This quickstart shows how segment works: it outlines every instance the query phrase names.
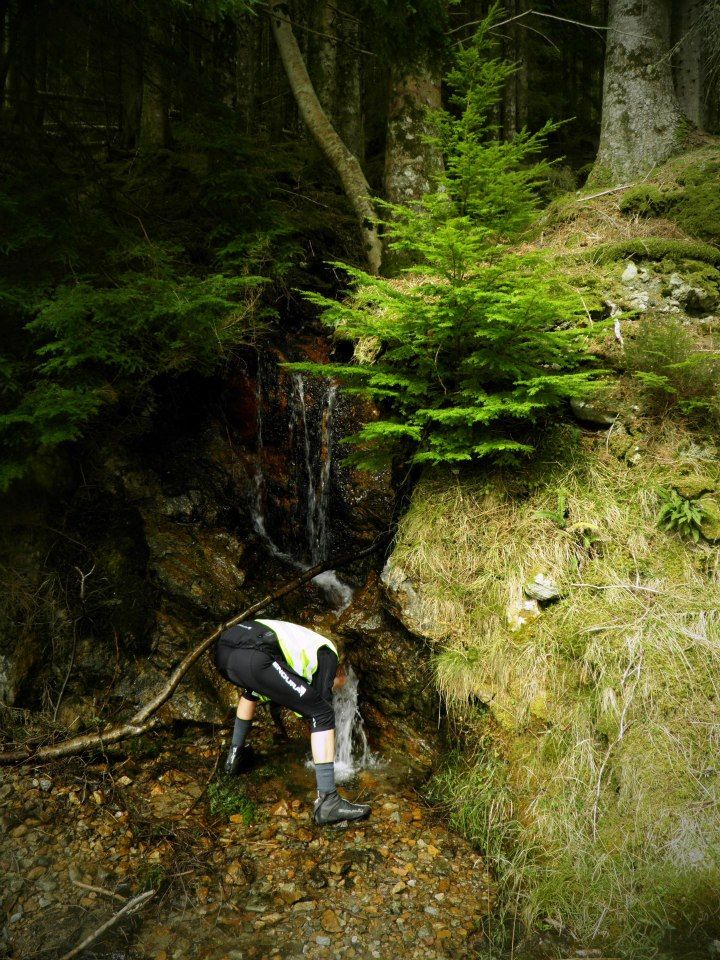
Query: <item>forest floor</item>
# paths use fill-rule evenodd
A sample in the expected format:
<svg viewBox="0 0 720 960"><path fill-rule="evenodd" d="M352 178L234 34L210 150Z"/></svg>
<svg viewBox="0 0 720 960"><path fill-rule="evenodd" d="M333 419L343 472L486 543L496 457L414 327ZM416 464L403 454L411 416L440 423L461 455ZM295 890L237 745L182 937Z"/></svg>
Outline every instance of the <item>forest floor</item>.
<svg viewBox="0 0 720 960"><path fill-rule="evenodd" d="M494 896L482 859L421 802L417 789L419 775L401 761L367 770L342 789L347 797L372 801L373 815L364 826L320 830L312 824L313 777L299 743L277 745L267 733L264 753L253 773L231 781L216 772L220 739L195 729L174 740L158 735L130 745L132 753L98 763L76 759L34 770L6 769L0 775L0 867L4 881L0 901L7 924L0 938L0 956L61 958L145 889L158 891L139 913L116 924L81 955L105 960L129 958L235 960L242 958L413 958L458 960L478 954L483 918L489 916Z"/></svg>

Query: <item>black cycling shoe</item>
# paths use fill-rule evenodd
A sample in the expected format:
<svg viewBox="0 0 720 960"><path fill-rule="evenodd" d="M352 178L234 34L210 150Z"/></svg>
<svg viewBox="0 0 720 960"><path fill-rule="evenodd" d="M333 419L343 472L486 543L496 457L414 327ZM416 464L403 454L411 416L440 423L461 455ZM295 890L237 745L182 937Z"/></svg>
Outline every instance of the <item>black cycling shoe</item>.
<svg viewBox="0 0 720 960"><path fill-rule="evenodd" d="M371 811L370 805L352 803L339 795L336 790L331 793L318 794L313 810L313 819L317 825L324 826L346 822L366 820L370 815Z"/></svg>
<svg viewBox="0 0 720 960"><path fill-rule="evenodd" d="M227 776L234 776L249 771L254 766L255 756L253 749L248 744L241 747L231 746L224 764L224 771Z"/></svg>

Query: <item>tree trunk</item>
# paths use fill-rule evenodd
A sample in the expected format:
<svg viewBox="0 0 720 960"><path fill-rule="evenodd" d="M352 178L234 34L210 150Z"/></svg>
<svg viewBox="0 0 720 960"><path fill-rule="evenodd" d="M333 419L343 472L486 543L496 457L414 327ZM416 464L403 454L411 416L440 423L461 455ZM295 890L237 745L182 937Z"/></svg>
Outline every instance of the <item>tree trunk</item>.
<svg viewBox="0 0 720 960"><path fill-rule="evenodd" d="M143 79L142 102L139 137L139 146L142 151L151 151L165 148L169 141L168 102L167 80L164 61L165 53L165 28L163 22L153 15L147 22L147 30L143 54Z"/></svg>
<svg viewBox="0 0 720 960"><path fill-rule="evenodd" d="M384 179L385 197L392 203L407 204L420 199L429 191L433 178L440 170L442 162L438 149L426 143L424 139L431 131L426 112L440 108L440 71L430 65L427 57L424 61L408 66L394 64L391 69Z"/></svg>
<svg viewBox="0 0 720 960"><path fill-rule="evenodd" d="M600 144L593 175L594 181L615 184L641 176L666 159L679 148L682 125L682 117L673 87L669 50L671 9L671 0L610 0L605 66Z"/></svg>
<svg viewBox="0 0 720 960"><path fill-rule="evenodd" d="M517 117L517 126L521 129L527 127L529 114L529 52L528 33L525 20L514 25L516 37L518 61L518 71L516 75L516 85L517 95L516 99ZM518 0L517 12L521 14L528 10L527 0Z"/></svg>
<svg viewBox="0 0 720 960"><path fill-rule="evenodd" d="M362 78L360 46L361 38L360 21L355 14L355 6L351 3L345 3L340 11L337 27L337 32L341 42L337 52L335 116L338 134L351 152L362 162L365 154L365 139L362 94Z"/></svg>
<svg viewBox="0 0 720 960"><path fill-rule="evenodd" d="M317 22L317 30L322 36L318 37L317 52L317 74L316 85L318 98L323 109L331 120L335 122L337 51L336 22L336 6L334 0L323 0L319 7Z"/></svg>
<svg viewBox="0 0 720 960"><path fill-rule="evenodd" d="M141 43L142 38L140 26L129 3L125 3L121 24L122 29L119 53L120 105L119 125L120 129L120 141L123 147L131 149L137 146L139 135L143 93L143 81Z"/></svg>
<svg viewBox="0 0 720 960"><path fill-rule="evenodd" d="M255 20L248 15L241 15L236 22L236 110L244 133L249 134L254 128L256 89L258 66L258 37Z"/></svg>
<svg viewBox="0 0 720 960"><path fill-rule="evenodd" d="M517 131L517 70L508 78L505 88L503 100L503 136L506 141L510 141L515 138ZM518 59L517 40L517 23L508 24L508 42L505 48L505 58L513 63L517 63ZM513 0L509 0L505 8L508 18L516 16L517 12L517 5Z"/></svg>
<svg viewBox="0 0 720 960"><path fill-rule="evenodd" d="M674 61L675 88L680 108L686 117L699 128L703 128L705 122L703 71L704 45L705 37L700 18L706 3L702 0L681 0L676 4L675 33L676 47Z"/></svg>
<svg viewBox="0 0 720 960"><path fill-rule="evenodd" d="M317 97L289 22L287 5L281 0L270 0L271 10L270 18L273 33L285 70L288 80L302 118L311 135L340 179L344 190L353 208L361 229L369 271L375 274L379 272L382 256L382 248L376 221L377 217L370 189L357 159L344 144L330 122Z"/></svg>

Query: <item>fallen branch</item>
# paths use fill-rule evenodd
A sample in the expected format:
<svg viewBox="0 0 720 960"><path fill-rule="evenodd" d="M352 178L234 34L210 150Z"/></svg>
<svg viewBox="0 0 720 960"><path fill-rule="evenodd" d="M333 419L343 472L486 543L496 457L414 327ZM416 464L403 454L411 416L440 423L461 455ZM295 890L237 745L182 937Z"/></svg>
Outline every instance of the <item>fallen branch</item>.
<svg viewBox="0 0 720 960"><path fill-rule="evenodd" d="M576 198L576 202L580 203L613 193L625 190L633 186L633 183L628 183L607 189L588 195L581 196Z"/></svg>
<svg viewBox="0 0 720 960"><path fill-rule="evenodd" d="M122 917L132 915L144 906L155 894L156 890L148 890L127 902L123 908L100 927L92 933L79 944L67 953L62 956L59 960L71 960L78 955L97 939L106 931L116 924Z"/></svg>
<svg viewBox="0 0 720 960"><path fill-rule="evenodd" d="M188 654L183 659L173 671L168 681L153 699L139 709L127 723L95 733L78 736L47 747L40 747L34 751L20 750L0 753L0 764L47 760L75 754L92 749L100 749L129 738L139 736L160 725L161 720L153 715L172 697L188 671L215 642L224 631L248 619L274 601L292 592L326 570L339 568L374 552L387 542L388 536L384 535L376 540L370 547L356 553L346 555L334 561L321 561L241 613L220 625Z"/></svg>
<svg viewBox="0 0 720 960"><path fill-rule="evenodd" d="M72 880L73 884L79 888L100 894L120 901L124 903L126 898L123 896L107 889L87 884L77 880Z"/></svg>

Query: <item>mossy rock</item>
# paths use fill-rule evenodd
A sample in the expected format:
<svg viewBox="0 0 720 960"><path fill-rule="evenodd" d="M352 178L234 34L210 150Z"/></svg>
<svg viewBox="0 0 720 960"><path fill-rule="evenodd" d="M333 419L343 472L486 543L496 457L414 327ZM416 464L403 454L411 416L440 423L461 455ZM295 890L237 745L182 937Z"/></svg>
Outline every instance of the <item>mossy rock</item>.
<svg viewBox="0 0 720 960"><path fill-rule="evenodd" d="M680 496L688 500L696 500L704 494L716 492L718 485L718 481L705 474L694 474L681 477L672 481L671 486Z"/></svg>
<svg viewBox="0 0 720 960"><path fill-rule="evenodd" d="M686 232L702 239L720 242L720 160L709 160L691 168L683 174L681 181L685 189L674 192L670 215Z"/></svg>
<svg viewBox="0 0 720 960"><path fill-rule="evenodd" d="M657 216L666 211L668 203L666 193L654 184L644 184L628 190L623 196L620 202L620 210L626 215Z"/></svg>
<svg viewBox="0 0 720 960"><path fill-rule="evenodd" d="M592 248L583 255L583 259L590 259L597 265L631 257L659 261L666 258L674 262L688 260L720 265L720 248L700 241L661 237L641 237L623 241L599 245Z"/></svg>
<svg viewBox="0 0 720 960"><path fill-rule="evenodd" d="M720 539L720 502L714 497L707 496L702 498L698 501L698 505L703 512L703 518L700 524L700 531L703 537L710 542L717 543Z"/></svg>
<svg viewBox="0 0 720 960"><path fill-rule="evenodd" d="M705 156L698 162L685 166L672 185L659 185L655 183L644 183L631 188L624 193L620 202L620 211L630 216L656 217L663 216L677 223L685 232L701 240L720 242L720 159Z"/></svg>

